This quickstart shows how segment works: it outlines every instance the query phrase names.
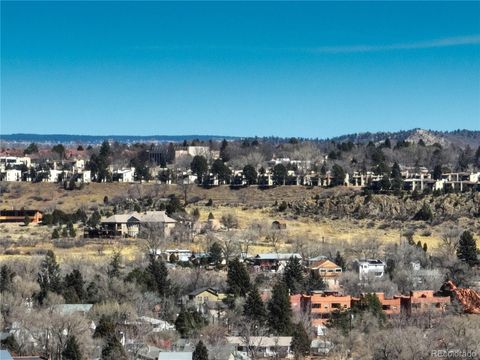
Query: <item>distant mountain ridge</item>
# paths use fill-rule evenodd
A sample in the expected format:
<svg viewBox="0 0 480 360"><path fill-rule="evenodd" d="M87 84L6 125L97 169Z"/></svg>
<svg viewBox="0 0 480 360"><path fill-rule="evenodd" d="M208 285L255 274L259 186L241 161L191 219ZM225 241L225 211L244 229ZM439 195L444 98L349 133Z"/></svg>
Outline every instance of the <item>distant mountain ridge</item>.
<svg viewBox="0 0 480 360"><path fill-rule="evenodd" d="M373 133L369 132L344 135L327 139L329 141L334 141L339 143L351 141L355 143L367 143L371 141L375 143L377 142L384 141L387 137L391 140L400 141L418 142L421 138L428 146L437 143L443 146L454 144L463 147L468 146L475 147L480 145L480 130L469 130L465 129L450 131L439 131L416 128L409 130L405 130L394 132L377 132Z"/></svg>
<svg viewBox="0 0 480 360"><path fill-rule="evenodd" d="M106 140L117 141L123 143L148 142L181 142L185 140L190 141L197 139L205 141L212 140L221 140L225 139L230 140L237 139L239 137L210 135L125 135L81 135L59 134L35 134L18 133L14 134L5 134L0 135L0 141L17 142L22 142L26 143L30 142L41 143L62 143L66 144L71 143L92 143L90 144L100 143Z"/></svg>
<svg viewBox="0 0 480 360"><path fill-rule="evenodd" d="M355 143L367 143L371 141L375 143L383 141L387 138L394 141L404 141L417 142L422 139L428 146L437 143L443 146L454 144L461 147L469 146L476 147L480 145L480 130L474 130L436 131L417 128L415 129L398 131L394 132L369 132L349 134L339 136L331 138L315 139L309 139L321 142L329 142L333 141L338 143L351 141ZM23 143L35 142L36 143L65 143L63 144L82 143L96 144L106 140L117 141L123 143L148 142L183 142L184 140L191 141L197 139L203 141L213 140L218 141L225 139L230 140L238 140L244 138L236 136L206 135L81 135L59 134L34 134L18 133L16 134L0 134L0 140L4 142ZM269 137L259 137L259 138L276 142L286 141L290 138L284 138L271 136Z"/></svg>

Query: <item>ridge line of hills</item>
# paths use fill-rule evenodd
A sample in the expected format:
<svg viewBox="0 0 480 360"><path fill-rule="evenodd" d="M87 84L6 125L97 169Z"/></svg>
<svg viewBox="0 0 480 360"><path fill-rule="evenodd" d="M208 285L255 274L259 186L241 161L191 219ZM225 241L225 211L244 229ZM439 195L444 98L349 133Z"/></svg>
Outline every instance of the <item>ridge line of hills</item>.
<svg viewBox="0 0 480 360"><path fill-rule="evenodd" d="M296 139L323 142L346 142L363 143L384 141L387 138L397 141L409 141L416 142L421 139L428 144L438 143L441 145L455 144L459 146L478 146L480 143L480 130L472 130L462 129L451 131L443 131L427 130L417 128L413 129L393 132L368 132L347 134L329 138L298 138ZM146 142L177 142L197 140L206 141L212 140L217 141L225 139L230 140L238 140L246 138L255 138L254 136L250 137L210 135L99 135L46 134L19 133L12 134L0 134L0 141L4 142L19 143L27 143L31 142L42 143L90 143L95 144L107 140L117 141L123 143ZM258 137L258 138L275 142L285 142L290 140L291 138L271 136Z"/></svg>

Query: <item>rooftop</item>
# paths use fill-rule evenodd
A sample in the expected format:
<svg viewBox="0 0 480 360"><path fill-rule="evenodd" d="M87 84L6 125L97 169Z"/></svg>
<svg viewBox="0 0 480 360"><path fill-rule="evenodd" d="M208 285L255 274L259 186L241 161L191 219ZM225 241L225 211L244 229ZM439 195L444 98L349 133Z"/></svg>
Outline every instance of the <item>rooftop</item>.
<svg viewBox="0 0 480 360"><path fill-rule="evenodd" d="M302 257L300 254L296 253L265 253L261 254L257 254L255 257L256 259L265 260L288 260L293 257L293 258L302 259Z"/></svg>
<svg viewBox="0 0 480 360"><path fill-rule="evenodd" d="M125 223L129 222L152 223L176 223L176 220L173 219L166 215L166 211L146 211L148 212L141 213L137 212L133 212L125 214L116 214L102 220L103 223Z"/></svg>
<svg viewBox="0 0 480 360"><path fill-rule="evenodd" d="M273 336L268 337L256 336L250 336L249 339L249 344L253 345L257 347L272 347L276 346L289 347L292 341L292 337L282 336L277 336L279 337ZM229 344L242 346L248 345L245 338L241 337L233 336L225 338Z"/></svg>

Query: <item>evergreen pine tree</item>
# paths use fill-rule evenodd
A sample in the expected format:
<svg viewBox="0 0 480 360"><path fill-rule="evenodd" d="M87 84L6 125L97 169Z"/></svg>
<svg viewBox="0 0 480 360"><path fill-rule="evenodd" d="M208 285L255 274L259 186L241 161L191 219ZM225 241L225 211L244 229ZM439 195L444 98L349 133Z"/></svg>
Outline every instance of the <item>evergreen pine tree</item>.
<svg viewBox="0 0 480 360"><path fill-rule="evenodd" d="M387 318L383 310L382 304L378 297L375 293L368 293L361 298L360 302L357 302L356 309L360 311L367 311L383 322Z"/></svg>
<svg viewBox="0 0 480 360"><path fill-rule="evenodd" d="M340 253L341 252L337 251L335 259L334 258L334 263L340 267L343 269L341 270L345 270L346 266L345 260L344 259Z"/></svg>
<svg viewBox="0 0 480 360"><path fill-rule="evenodd" d="M198 312L194 309L187 309L182 307L180 312L175 322L175 327L182 337L188 337L193 334L197 330L208 324L207 323L206 319Z"/></svg>
<svg viewBox="0 0 480 360"><path fill-rule="evenodd" d="M193 353L192 360L208 360L208 351L201 339L197 344Z"/></svg>
<svg viewBox="0 0 480 360"><path fill-rule="evenodd" d="M457 251L457 257L464 262L471 266L473 266L478 263L476 242L472 235L469 231L464 231L460 238L459 245Z"/></svg>
<svg viewBox="0 0 480 360"><path fill-rule="evenodd" d="M245 297L249 290L251 286L250 279L249 275L243 263L240 262L238 258L236 258L229 262L227 276L228 291L235 296L240 296Z"/></svg>
<svg viewBox="0 0 480 360"><path fill-rule="evenodd" d="M339 186L344 184L346 175L345 171L340 165L336 164L334 164L332 168L332 183L331 181L332 186Z"/></svg>
<svg viewBox="0 0 480 360"><path fill-rule="evenodd" d="M402 177L400 167L398 163L397 162L393 162L395 163L392 165L391 173L391 177L394 178L400 178Z"/></svg>
<svg viewBox="0 0 480 360"><path fill-rule="evenodd" d="M305 290L305 281L303 272L303 268L301 264L299 259L295 257L291 257L285 267L283 276L283 280L285 284L289 290L291 294L295 294L300 293Z"/></svg>
<svg viewBox="0 0 480 360"><path fill-rule="evenodd" d="M68 231L66 227L65 226L62 230L61 234L62 238L67 238L69 235Z"/></svg>
<svg viewBox="0 0 480 360"><path fill-rule="evenodd" d="M95 329L95 331L93 335L93 338L103 338L105 339L112 336L115 336L115 325L111 318L105 315L102 315L99 320L98 324Z"/></svg>
<svg viewBox="0 0 480 360"><path fill-rule="evenodd" d="M323 290L327 287L322 277L321 277L317 275L312 272L310 272L306 280L305 290L310 291L308 292L314 291Z"/></svg>
<svg viewBox="0 0 480 360"><path fill-rule="evenodd" d="M175 321L175 327L177 331L183 337L187 336L190 332L192 328L191 319L188 312L187 312L185 308L182 307L182 308Z"/></svg>
<svg viewBox="0 0 480 360"><path fill-rule="evenodd" d="M44 303L43 302L49 292L61 293L61 286L60 269L53 251L48 250L46 255L40 266L40 270L37 276L37 281L40 286L40 291L37 295L37 298L40 303Z"/></svg>
<svg viewBox="0 0 480 360"><path fill-rule="evenodd" d="M310 340L307 332L304 327L300 322L294 325L294 330L291 343L291 348L295 356L295 359L301 359L305 356L309 355L310 351Z"/></svg>
<svg viewBox="0 0 480 360"><path fill-rule="evenodd" d="M72 222L69 222L67 225L68 235L71 237L76 237L76 230L75 230Z"/></svg>
<svg viewBox="0 0 480 360"><path fill-rule="evenodd" d="M243 169L243 176L244 176L247 183L249 185L255 184L257 181L258 175L256 169L251 165L246 165Z"/></svg>
<svg viewBox="0 0 480 360"><path fill-rule="evenodd" d="M211 246L209 250L209 261L214 264L216 265L220 264L220 263L222 259L222 254L223 252L221 246L216 242L214 242Z"/></svg>
<svg viewBox="0 0 480 360"><path fill-rule="evenodd" d="M16 353L20 352L21 348L16 339L14 335L12 334L1 340L0 341L0 349L4 349L7 350L12 353Z"/></svg>
<svg viewBox="0 0 480 360"><path fill-rule="evenodd" d="M244 314L250 321L254 322L263 323L266 319L266 311L265 306L261 298L260 294L256 285L253 285L246 298L244 306Z"/></svg>
<svg viewBox="0 0 480 360"><path fill-rule="evenodd" d="M442 177L442 166L438 164L434 166L433 173L433 179L438 180L440 180Z"/></svg>
<svg viewBox="0 0 480 360"><path fill-rule="evenodd" d="M99 225L100 224L101 216L100 214L96 209L92 214L90 218L88 219L87 224L87 225L91 227L95 227Z"/></svg>
<svg viewBox="0 0 480 360"><path fill-rule="evenodd" d="M67 303L82 303L86 296L84 288L84 282L83 277L81 273L78 269L74 269L71 273L66 275L64 281L63 291L66 304Z"/></svg>
<svg viewBox="0 0 480 360"><path fill-rule="evenodd" d="M101 358L103 360L126 360L128 359L124 349L122 345L118 339L115 335L109 335L106 340L103 349L102 347Z"/></svg>
<svg viewBox="0 0 480 360"><path fill-rule="evenodd" d="M52 239L58 239L60 236L59 232L57 228L55 228L52 233Z"/></svg>
<svg viewBox="0 0 480 360"><path fill-rule="evenodd" d="M15 274L10 268L8 265L5 264L1 266L0 273L0 293L11 290L11 289L13 282L13 278Z"/></svg>
<svg viewBox="0 0 480 360"><path fill-rule="evenodd" d="M120 265L121 255L120 251L114 251L110 262L108 272L108 276L111 278L120 277Z"/></svg>
<svg viewBox="0 0 480 360"><path fill-rule="evenodd" d="M99 292L97 283L94 281L90 281L86 289L85 297L86 295L85 302L88 303L95 303L99 301Z"/></svg>
<svg viewBox="0 0 480 360"><path fill-rule="evenodd" d="M433 214L431 209L429 205L425 203L421 206L423 207L418 211L414 217L414 220L430 221L433 220Z"/></svg>
<svg viewBox="0 0 480 360"><path fill-rule="evenodd" d="M155 291L160 296L166 296L170 293L171 285L170 281L168 278L168 270L163 260L161 259L156 259L154 255L150 255L149 264L146 270L148 276L147 285L151 291Z"/></svg>
<svg viewBox="0 0 480 360"><path fill-rule="evenodd" d="M81 360L82 358L79 345L74 335L72 335L67 338L65 348L62 352L62 360Z"/></svg>
<svg viewBox="0 0 480 360"><path fill-rule="evenodd" d="M292 332L292 313L287 285L280 281L274 285L272 293L272 297L268 304L268 324L271 332L279 336L289 336Z"/></svg>
<svg viewBox="0 0 480 360"><path fill-rule="evenodd" d="M398 192L403 189L403 180L400 168L397 162L395 162L392 167L391 174L392 179L391 184L392 189Z"/></svg>

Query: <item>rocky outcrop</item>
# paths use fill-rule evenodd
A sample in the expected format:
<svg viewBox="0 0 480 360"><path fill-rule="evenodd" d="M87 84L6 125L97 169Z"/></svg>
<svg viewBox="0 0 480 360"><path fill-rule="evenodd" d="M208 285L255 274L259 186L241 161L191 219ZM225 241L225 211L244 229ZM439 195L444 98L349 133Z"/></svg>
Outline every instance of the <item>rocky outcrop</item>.
<svg viewBox="0 0 480 360"><path fill-rule="evenodd" d="M427 195L418 200L408 193L400 196L382 194L366 195L353 191L341 191L339 192L326 192L313 201L309 202L299 202L291 204L290 207L297 215L317 215L325 217L334 218L350 217L359 219L368 218L373 220L378 219L387 219L408 220L412 219L426 203L432 212L434 221L454 220L463 217L479 217L480 211L480 193L472 193L448 194L439 196Z"/></svg>
<svg viewBox="0 0 480 360"><path fill-rule="evenodd" d="M472 314L480 314L480 293L472 289L466 288L458 288L452 281L448 281L445 285L449 292L453 294L454 296L462 305L465 313Z"/></svg>

